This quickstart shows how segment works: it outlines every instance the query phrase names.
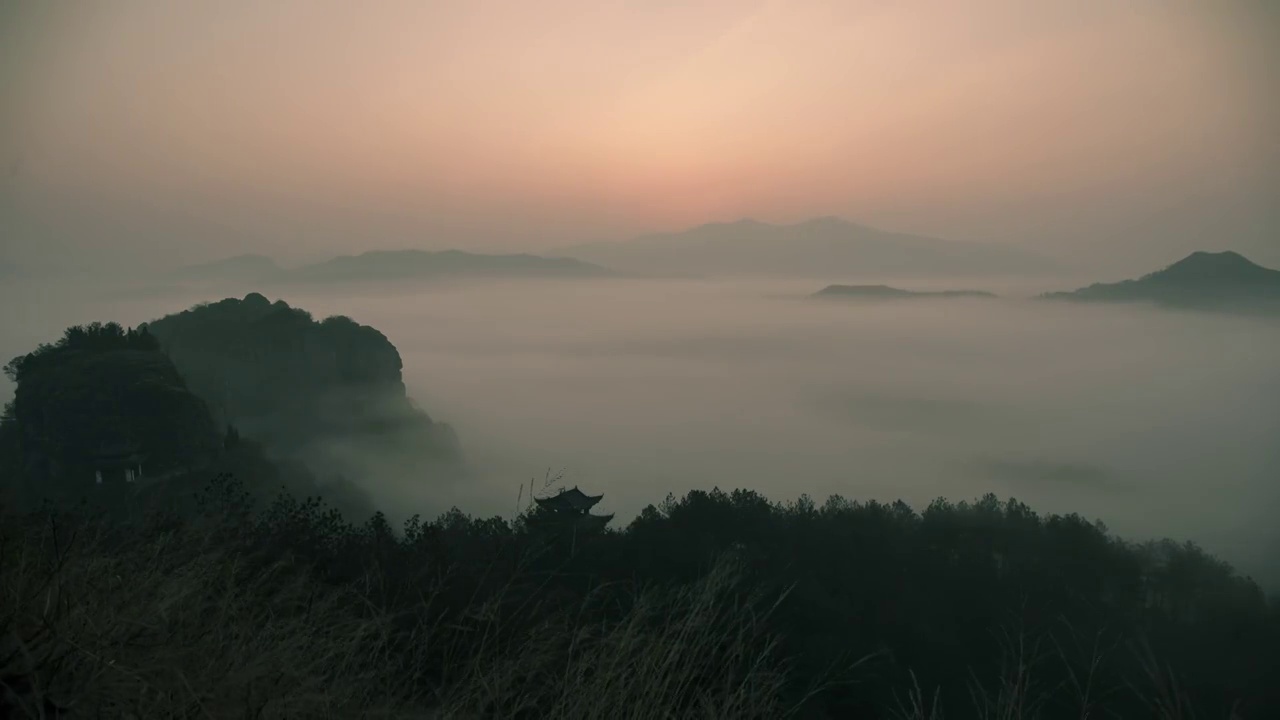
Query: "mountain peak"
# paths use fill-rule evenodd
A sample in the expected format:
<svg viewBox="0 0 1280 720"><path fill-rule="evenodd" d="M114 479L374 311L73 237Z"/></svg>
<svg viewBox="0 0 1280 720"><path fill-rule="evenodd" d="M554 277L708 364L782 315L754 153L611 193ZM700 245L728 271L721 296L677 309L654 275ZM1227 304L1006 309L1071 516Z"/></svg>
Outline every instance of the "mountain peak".
<svg viewBox="0 0 1280 720"><path fill-rule="evenodd" d="M1179 261L1147 277L1154 279L1196 282L1201 281L1250 281L1263 278L1270 278L1275 272L1254 263L1235 251L1210 252L1206 251L1196 251Z"/></svg>
<svg viewBox="0 0 1280 720"><path fill-rule="evenodd" d="M840 217L832 215L826 215L812 218L800 223L801 225L820 226L844 226L854 224Z"/></svg>
<svg viewBox="0 0 1280 720"><path fill-rule="evenodd" d="M1189 263L1216 263L1220 265L1228 265L1232 264L1246 266L1257 267L1257 265L1237 252L1228 250L1219 252L1201 251L1195 251L1174 265Z"/></svg>
<svg viewBox="0 0 1280 720"><path fill-rule="evenodd" d="M1253 312L1270 312L1280 310L1280 272L1256 264L1234 251L1214 252L1198 251L1163 269L1137 279L1108 284L1100 283L1068 293L1052 293L1048 297L1088 301L1115 302L1147 301L1170 306Z"/></svg>
<svg viewBox="0 0 1280 720"><path fill-rule="evenodd" d="M744 217L731 221L718 221L706 223L692 228L686 232L692 232L705 229L740 229L765 225L765 223L750 217Z"/></svg>

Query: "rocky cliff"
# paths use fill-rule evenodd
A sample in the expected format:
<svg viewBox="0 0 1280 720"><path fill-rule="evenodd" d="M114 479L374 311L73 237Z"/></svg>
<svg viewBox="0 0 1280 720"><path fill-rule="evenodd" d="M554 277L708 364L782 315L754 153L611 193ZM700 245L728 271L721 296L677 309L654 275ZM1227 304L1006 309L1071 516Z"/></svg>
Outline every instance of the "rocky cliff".
<svg viewBox="0 0 1280 720"><path fill-rule="evenodd" d="M220 422L235 425L244 436L261 442L274 455L302 459L318 473L356 478L394 467L412 473L456 468L462 456L453 429L435 421L408 399L402 377L402 360L396 348L380 331L342 316L317 321L304 310L252 293L241 299L230 298L167 316L145 326L159 341L196 394L205 399Z"/></svg>

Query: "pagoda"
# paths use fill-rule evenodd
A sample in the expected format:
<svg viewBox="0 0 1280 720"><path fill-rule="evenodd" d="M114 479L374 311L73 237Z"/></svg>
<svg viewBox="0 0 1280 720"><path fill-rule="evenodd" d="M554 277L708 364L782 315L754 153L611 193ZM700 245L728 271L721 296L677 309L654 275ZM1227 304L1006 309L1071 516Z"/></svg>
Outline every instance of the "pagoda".
<svg viewBox="0 0 1280 720"><path fill-rule="evenodd" d="M601 531L613 518L615 514L597 515L588 512L602 499L603 495L588 496L576 486L567 490L563 489L555 495L544 498L533 498L539 510L535 517L535 523L545 526L570 529L572 533L571 538L571 551L575 547L578 534L585 531Z"/></svg>

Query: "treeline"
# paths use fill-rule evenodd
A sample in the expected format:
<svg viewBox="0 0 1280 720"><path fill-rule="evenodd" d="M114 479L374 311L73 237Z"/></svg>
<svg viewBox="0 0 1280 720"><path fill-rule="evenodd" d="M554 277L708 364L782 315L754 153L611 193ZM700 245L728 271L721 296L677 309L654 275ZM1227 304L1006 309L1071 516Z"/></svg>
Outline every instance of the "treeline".
<svg viewBox="0 0 1280 720"><path fill-rule="evenodd" d="M548 524L537 507L514 519L470 517L459 512L393 529L380 514L354 525L316 499L256 503L241 482L222 475L182 510L108 520L85 508L4 515L5 676L17 699L158 716L264 716L625 717L1270 718L1280 706L1280 609L1253 583L1190 543L1126 543L1078 516L1039 515L1017 501L936 502L919 513L904 504L848 501L773 503L751 491L696 491L649 508L622 530L589 531Z"/></svg>

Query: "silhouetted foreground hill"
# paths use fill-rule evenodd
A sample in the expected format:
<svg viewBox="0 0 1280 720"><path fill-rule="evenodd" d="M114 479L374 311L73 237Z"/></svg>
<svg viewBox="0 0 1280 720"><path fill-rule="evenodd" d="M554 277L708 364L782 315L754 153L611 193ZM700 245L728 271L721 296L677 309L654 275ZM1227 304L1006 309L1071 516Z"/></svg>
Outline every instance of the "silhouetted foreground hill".
<svg viewBox="0 0 1280 720"><path fill-rule="evenodd" d="M1051 293L1043 296L1050 299L1096 302L1150 302L1173 307L1244 312L1280 312L1280 272L1257 265L1237 253L1229 252L1196 252L1166 268L1138 279L1109 284L1098 283L1072 292Z"/></svg>
<svg viewBox="0 0 1280 720"><path fill-rule="evenodd" d="M812 296L817 298L882 300L920 298L997 298L994 294L988 292L968 290L924 291L912 291L881 285L829 285Z"/></svg>
<svg viewBox="0 0 1280 720"><path fill-rule="evenodd" d="M748 275L821 277L834 275L879 274L1021 274L1051 272L1056 268L1049 260L1011 248L939 239L885 231L826 216L791 225L773 225L752 220L704 225L681 232L649 235L622 242L593 243L562 249L561 254L625 271L650 274L693 275Z"/></svg>
<svg viewBox="0 0 1280 720"><path fill-rule="evenodd" d="M246 500L236 482L220 477L187 510L118 521L82 510L0 515L0 562L7 590L0 597L0 646L8 705L72 706L86 717L557 717L684 717L979 718L1192 717L1274 718L1280 706L1280 610L1250 582L1188 543L1126 544L1078 516L1040 516L1016 501L936 502L920 513L901 503L771 503L751 491L695 492L648 508L622 532L539 521L540 507L511 520L471 518L457 511L394 531L380 515L351 526L316 504L283 498L265 507Z"/></svg>
<svg viewBox="0 0 1280 720"><path fill-rule="evenodd" d="M407 396L401 373L403 361L393 344L378 330L339 316L316 322L308 312L254 293L242 299L232 298L196 307L146 324L144 328L157 338L191 388L206 401L220 423L234 425L245 437L260 441L271 454L301 460L319 474L363 478L393 469L400 476L407 472L448 473L458 470L462 454L454 431L414 406Z"/></svg>

